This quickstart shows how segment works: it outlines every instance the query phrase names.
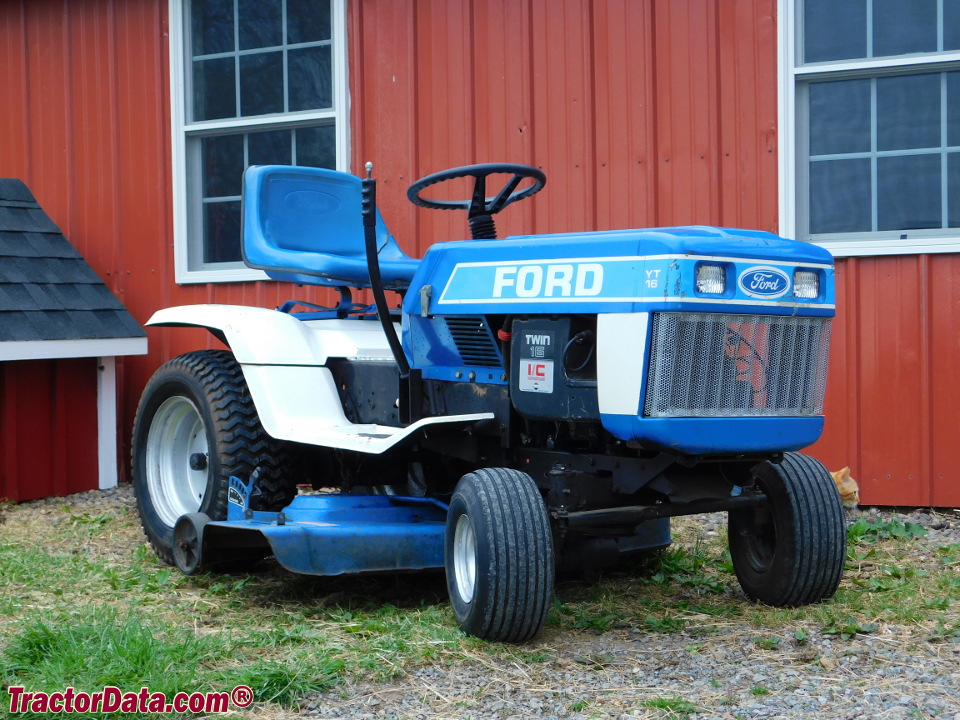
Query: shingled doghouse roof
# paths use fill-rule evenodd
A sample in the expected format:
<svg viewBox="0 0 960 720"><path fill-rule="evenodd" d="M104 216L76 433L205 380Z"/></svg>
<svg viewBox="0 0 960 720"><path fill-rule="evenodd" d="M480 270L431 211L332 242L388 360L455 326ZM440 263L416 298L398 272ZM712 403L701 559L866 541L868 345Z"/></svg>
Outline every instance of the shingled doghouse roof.
<svg viewBox="0 0 960 720"><path fill-rule="evenodd" d="M53 358L109 356L146 353L146 333L41 208L27 186L21 180L0 178L0 361Z"/></svg>

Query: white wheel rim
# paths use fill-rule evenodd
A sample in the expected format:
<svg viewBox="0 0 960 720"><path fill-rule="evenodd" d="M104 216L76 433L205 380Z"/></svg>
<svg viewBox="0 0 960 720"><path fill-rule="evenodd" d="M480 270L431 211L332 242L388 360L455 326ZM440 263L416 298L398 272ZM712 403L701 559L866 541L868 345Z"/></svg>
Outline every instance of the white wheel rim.
<svg viewBox="0 0 960 720"><path fill-rule="evenodd" d="M455 529L453 547L454 572L457 591L461 599L465 604L473 601L476 584L476 535L472 524L468 516L464 514L459 517Z"/></svg>
<svg viewBox="0 0 960 720"><path fill-rule="evenodd" d="M206 432L201 416L194 404L184 396L173 396L164 401L157 410L150 425L146 443L145 472L148 489L153 506L163 523L172 527L181 515L199 510L207 487L208 467L197 470L191 468L191 455L200 454L209 459L209 451Z"/></svg>

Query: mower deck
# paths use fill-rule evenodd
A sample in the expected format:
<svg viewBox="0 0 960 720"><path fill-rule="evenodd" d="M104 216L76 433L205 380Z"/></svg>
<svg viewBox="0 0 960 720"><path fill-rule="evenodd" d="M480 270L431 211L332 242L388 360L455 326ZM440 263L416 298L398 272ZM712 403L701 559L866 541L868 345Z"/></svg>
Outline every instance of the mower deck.
<svg viewBox="0 0 960 720"><path fill-rule="evenodd" d="M280 512L251 511L231 501L228 507L228 520L207 522L200 533L199 567L233 562L237 557L238 549L245 548L253 555L273 554L283 567L292 572L315 575L338 575L348 573L417 570L444 567L444 538L447 506L435 499L375 495L320 494L299 496Z"/></svg>

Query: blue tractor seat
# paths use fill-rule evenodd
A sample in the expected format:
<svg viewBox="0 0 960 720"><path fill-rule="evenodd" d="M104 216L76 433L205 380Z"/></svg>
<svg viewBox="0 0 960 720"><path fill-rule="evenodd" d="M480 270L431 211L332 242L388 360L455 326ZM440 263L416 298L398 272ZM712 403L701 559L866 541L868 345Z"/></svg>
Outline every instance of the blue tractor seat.
<svg viewBox="0 0 960 720"><path fill-rule="evenodd" d="M258 166L247 167L243 180L243 219L241 248L244 261L248 266L265 271L270 278L302 284L361 288L370 286L361 215L361 180L354 175L320 168L276 165ZM376 233L380 271L385 289L402 290L409 285L420 261L403 254L377 210Z"/></svg>

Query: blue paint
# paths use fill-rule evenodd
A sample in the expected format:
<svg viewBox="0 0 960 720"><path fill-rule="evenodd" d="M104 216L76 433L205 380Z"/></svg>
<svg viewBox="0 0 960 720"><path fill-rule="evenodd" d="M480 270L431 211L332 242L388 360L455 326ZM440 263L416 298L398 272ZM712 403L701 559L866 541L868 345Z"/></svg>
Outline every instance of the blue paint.
<svg viewBox="0 0 960 720"><path fill-rule="evenodd" d="M451 332L442 317L424 318L418 315L405 315L403 320L402 341L412 359L412 366L421 369L423 378L456 382L474 382L498 385L505 385L503 362L498 343L494 339L488 327L486 330L486 337L495 353L497 366L474 365L464 360L457 348Z"/></svg>
<svg viewBox="0 0 960 720"><path fill-rule="evenodd" d="M244 174L242 239L241 245L244 262L251 267L264 270L270 278L303 284L356 287L370 287L361 219L361 180L353 175L320 168L283 166L249 166ZM377 210L376 219L376 235L381 276L386 289L402 289L408 285L420 261L403 254Z"/></svg>
<svg viewBox="0 0 960 720"><path fill-rule="evenodd" d="M639 416L601 414L601 421L605 429L620 440L638 440L647 446L695 455L700 454L756 453L800 450L815 442L823 431L824 416L791 417L646 418Z"/></svg>
<svg viewBox="0 0 960 720"><path fill-rule="evenodd" d="M431 297L427 311L432 314L614 313L667 310L672 311L744 312L778 315L832 316L834 301L832 255L820 247L781 238L768 233L703 227L674 228L511 237L500 241L470 241L436 244L429 250L413 278L403 311L415 315L422 314L420 287L431 286ZM726 290L717 296L696 291L696 266L706 263L724 266L728 279ZM792 274L798 268L822 273L822 296L813 300L792 297Z"/></svg>
<svg viewBox="0 0 960 720"><path fill-rule="evenodd" d="M319 575L442 568L447 506L432 498L412 498L378 495L305 495L296 497L282 512L252 512L249 518L245 516L243 507L233 502L234 481L244 487L237 478L231 478L231 493L227 521L209 522L204 532L204 546L214 548L238 547L237 533L259 533L265 538L279 563L292 572Z"/></svg>

